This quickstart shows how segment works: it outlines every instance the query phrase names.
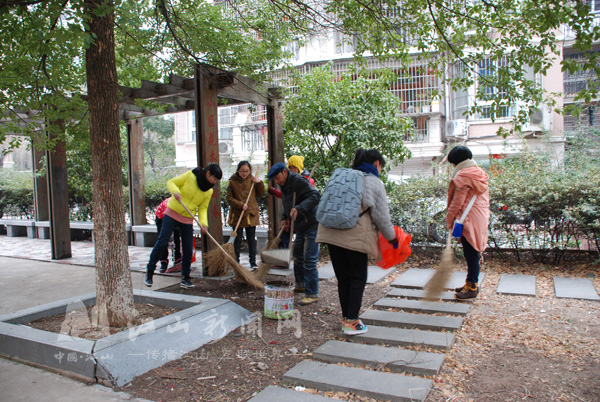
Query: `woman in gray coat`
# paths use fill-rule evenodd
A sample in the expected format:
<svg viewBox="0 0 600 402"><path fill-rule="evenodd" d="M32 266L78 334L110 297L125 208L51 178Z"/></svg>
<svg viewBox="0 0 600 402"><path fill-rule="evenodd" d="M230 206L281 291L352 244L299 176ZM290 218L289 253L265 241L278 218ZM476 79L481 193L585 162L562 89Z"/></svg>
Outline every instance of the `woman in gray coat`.
<svg viewBox="0 0 600 402"><path fill-rule="evenodd" d="M354 227L349 229L335 229L319 224L316 242L327 244L333 266L338 282L338 292L343 315L342 328L344 333L350 335L365 333L368 327L358 319L367 278L368 257L380 258L380 252L378 238L379 231L396 248L399 244L392 224L384 186L379 177L381 170L385 165L385 160L379 151L375 149L358 149L355 154L352 168L361 171L365 176L365 185L363 196L361 212L368 211L361 216Z"/></svg>

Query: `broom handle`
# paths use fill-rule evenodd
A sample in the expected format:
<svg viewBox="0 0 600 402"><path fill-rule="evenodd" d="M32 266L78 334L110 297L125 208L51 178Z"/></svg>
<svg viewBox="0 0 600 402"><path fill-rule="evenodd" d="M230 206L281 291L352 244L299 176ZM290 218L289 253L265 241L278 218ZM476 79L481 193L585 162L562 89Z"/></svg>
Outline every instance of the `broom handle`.
<svg viewBox="0 0 600 402"><path fill-rule="evenodd" d="M232 234L234 237L237 235L237 230L242 219L243 215L245 211L243 209L242 211ZM245 204L247 204L252 193L254 186L255 183L253 181L250 190L250 191L245 202Z"/></svg>
<svg viewBox="0 0 600 402"><path fill-rule="evenodd" d="M204 228L208 236L216 246L220 247L219 248L230 262L237 263L223 248L216 240L208 231L208 228L201 224L194 214L191 213L191 212L183 202L179 201L180 203L184 208L192 217L202 230L202 228Z"/></svg>
<svg viewBox="0 0 600 402"><path fill-rule="evenodd" d="M285 228L283 227L282 227L279 232L277 236L276 237L276 238L280 238Z"/></svg>
<svg viewBox="0 0 600 402"><path fill-rule="evenodd" d="M293 241L292 243L293 233L294 223L295 219L291 219L290 230L290 236L289 249L292 249L292 247ZM293 194L292 209L295 207L296 193Z"/></svg>
<svg viewBox="0 0 600 402"><path fill-rule="evenodd" d="M315 171L319 164L319 162L317 162L313 167L313 169L312 169L308 178L309 182L312 177Z"/></svg>

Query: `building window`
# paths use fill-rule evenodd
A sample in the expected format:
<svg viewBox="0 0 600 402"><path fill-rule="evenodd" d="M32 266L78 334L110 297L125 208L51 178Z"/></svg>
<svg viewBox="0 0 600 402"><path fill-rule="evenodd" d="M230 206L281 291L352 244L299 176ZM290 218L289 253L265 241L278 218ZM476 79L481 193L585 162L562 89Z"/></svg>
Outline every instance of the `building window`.
<svg viewBox="0 0 600 402"><path fill-rule="evenodd" d="M243 152L250 152L261 151L265 150L263 138L264 126L257 126L253 125L251 126L244 126L241 128L242 138L242 142Z"/></svg>
<svg viewBox="0 0 600 402"><path fill-rule="evenodd" d="M478 63L477 67L476 90L479 100L478 102L482 107L481 111L473 117L476 119L490 119L511 117L514 113L514 107L506 105L500 105L492 106L492 100L503 102L507 97L507 90L505 86L499 86L498 81L499 71L506 68L508 65L507 61L504 57L500 61L487 58Z"/></svg>
<svg viewBox="0 0 600 402"><path fill-rule="evenodd" d="M353 53L355 48L355 38L341 33L337 31L335 33L335 53L338 54Z"/></svg>
<svg viewBox="0 0 600 402"><path fill-rule="evenodd" d="M420 116L412 118L413 124L413 128L412 135L406 137L406 140L415 143L429 142L428 134L429 124L429 118L424 116Z"/></svg>
<svg viewBox="0 0 600 402"><path fill-rule="evenodd" d="M573 97L580 91L590 89L592 84L594 81L596 86L600 87L600 80L595 71L591 69L583 70L580 69L572 73L568 71L564 72L563 84L564 88L564 95L567 97ZM580 67L584 65L590 54L582 53L576 53L578 54L564 55L565 59L576 61L580 66ZM596 55L600 57L600 53ZM600 2L600 0L596 1Z"/></svg>

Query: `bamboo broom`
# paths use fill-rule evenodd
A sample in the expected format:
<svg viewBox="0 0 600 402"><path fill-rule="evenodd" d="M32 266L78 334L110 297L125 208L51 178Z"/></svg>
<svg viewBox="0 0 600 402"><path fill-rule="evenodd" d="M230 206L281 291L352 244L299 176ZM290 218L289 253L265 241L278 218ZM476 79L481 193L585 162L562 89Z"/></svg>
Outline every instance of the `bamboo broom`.
<svg viewBox="0 0 600 402"><path fill-rule="evenodd" d="M209 238L218 248L222 253L220 258L227 260L232 266L241 279L249 285L258 289L264 289L264 284L256 279L252 273L240 265L232 256L228 254L214 237L208 232L208 228L201 224L195 216L190 211L187 207L183 202L179 201L186 211L190 214L201 229L204 228L206 233Z"/></svg>
<svg viewBox="0 0 600 402"><path fill-rule="evenodd" d="M207 252L206 257L209 265L208 274L211 276L223 276L227 274L227 261L220 257L220 250L216 249L212 249ZM228 242L222 247L228 254L234 258L236 258L234 245L233 243L237 234L237 231L243 217L245 211L243 209ZM247 204L252 193L255 184L253 181L245 203Z"/></svg>
<svg viewBox="0 0 600 402"><path fill-rule="evenodd" d="M264 282L264 279L271 268L271 265L265 263L261 261L255 273L255 277L259 280ZM269 250L277 248L280 242L282 234L284 230L283 226L276 237L268 242L266 247L262 250Z"/></svg>
<svg viewBox="0 0 600 402"><path fill-rule="evenodd" d="M449 231L445 249L442 251L441 260L432 278L425 286L426 294L424 300L431 301L439 299L441 292L445 290L446 284L457 264L456 263L452 246L452 235Z"/></svg>

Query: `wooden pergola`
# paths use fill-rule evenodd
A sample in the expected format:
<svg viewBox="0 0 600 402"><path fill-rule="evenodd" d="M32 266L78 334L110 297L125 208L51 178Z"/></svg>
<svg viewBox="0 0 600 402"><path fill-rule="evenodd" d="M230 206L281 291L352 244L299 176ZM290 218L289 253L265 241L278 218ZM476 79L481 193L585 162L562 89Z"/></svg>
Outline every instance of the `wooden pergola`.
<svg viewBox="0 0 600 402"><path fill-rule="evenodd" d="M196 140L197 166L204 166L211 162L219 163L218 135L218 104L261 103L267 107L268 156L271 163L284 160L284 151L280 89L260 86L252 79L202 64L196 67L193 79L172 75L167 83L142 81L141 88L121 87L120 119L127 122L128 177L129 183L129 201L131 226L147 224L144 193L143 118L156 115L195 111L197 132ZM71 246L67 178L66 147L59 141L50 152L33 148L33 166L37 171L41 166L43 156L47 158L47 177L36 177L34 185L35 219L41 221L49 221L52 259L71 258ZM216 185L209 208L209 231L217 241L222 242L222 225L220 199L220 188ZM269 198L269 225L275 227L280 206ZM152 101L165 106L164 111L148 110L135 105L138 100ZM203 239L203 250L211 249L209 243Z"/></svg>

